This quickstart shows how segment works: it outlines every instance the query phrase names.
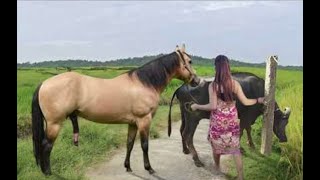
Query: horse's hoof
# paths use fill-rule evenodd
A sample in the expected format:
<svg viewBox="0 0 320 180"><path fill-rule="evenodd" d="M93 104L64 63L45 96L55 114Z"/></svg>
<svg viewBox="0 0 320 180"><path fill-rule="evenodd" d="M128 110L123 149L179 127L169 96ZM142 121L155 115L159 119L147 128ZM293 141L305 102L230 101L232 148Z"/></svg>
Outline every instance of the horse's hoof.
<svg viewBox="0 0 320 180"><path fill-rule="evenodd" d="M245 152L244 148L240 147L240 150L241 154L244 154Z"/></svg>
<svg viewBox="0 0 320 180"><path fill-rule="evenodd" d="M252 143L251 145L250 143L248 144L251 149L255 149L255 145Z"/></svg>
<svg viewBox="0 0 320 180"><path fill-rule="evenodd" d="M50 169L49 169L45 171L44 170L44 175L47 176L53 175L52 174Z"/></svg>
<svg viewBox="0 0 320 180"><path fill-rule="evenodd" d="M147 171L149 171L149 174L154 174L156 172L151 168Z"/></svg>
<svg viewBox="0 0 320 180"><path fill-rule="evenodd" d="M182 153L186 154L190 154L190 153L189 149L186 149L182 151L184 152Z"/></svg>
<svg viewBox="0 0 320 180"><path fill-rule="evenodd" d="M247 141L247 145L252 149L255 149L255 145L252 143L249 142L251 141Z"/></svg>
<svg viewBox="0 0 320 180"><path fill-rule="evenodd" d="M195 165L198 167L204 167L204 165L201 161L197 160L199 161L194 161Z"/></svg>
<svg viewBox="0 0 320 180"><path fill-rule="evenodd" d="M77 146L78 146L78 141L74 141L74 145Z"/></svg>
<svg viewBox="0 0 320 180"><path fill-rule="evenodd" d="M128 172L132 172L132 169L131 168L127 168L126 172L127 171Z"/></svg>

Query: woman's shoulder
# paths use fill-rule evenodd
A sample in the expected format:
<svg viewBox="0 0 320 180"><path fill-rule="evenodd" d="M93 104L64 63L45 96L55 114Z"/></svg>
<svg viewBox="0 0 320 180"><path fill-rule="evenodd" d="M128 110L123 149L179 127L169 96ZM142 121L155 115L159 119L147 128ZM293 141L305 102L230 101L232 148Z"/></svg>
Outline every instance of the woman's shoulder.
<svg viewBox="0 0 320 180"><path fill-rule="evenodd" d="M209 86L214 87L214 85L217 89L219 85L217 82L213 81L211 82L210 82Z"/></svg>
<svg viewBox="0 0 320 180"><path fill-rule="evenodd" d="M209 84L209 87L212 87L217 84L213 81L212 80Z"/></svg>
<svg viewBox="0 0 320 180"><path fill-rule="evenodd" d="M215 86L216 91L218 88L217 82L216 84L213 80L212 82L210 82L208 86L208 90L211 91L215 89L213 89Z"/></svg>
<svg viewBox="0 0 320 180"><path fill-rule="evenodd" d="M209 83L208 88L209 89L211 89L213 87L214 81L213 81Z"/></svg>
<svg viewBox="0 0 320 180"><path fill-rule="evenodd" d="M232 83L233 87L232 85L233 89L233 93L237 94L235 93L237 93L237 89L238 89L240 85L238 81L234 79L232 79Z"/></svg>
<svg viewBox="0 0 320 180"><path fill-rule="evenodd" d="M235 79L232 78L232 83L235 85L239 85L239 82Z"/></svg>

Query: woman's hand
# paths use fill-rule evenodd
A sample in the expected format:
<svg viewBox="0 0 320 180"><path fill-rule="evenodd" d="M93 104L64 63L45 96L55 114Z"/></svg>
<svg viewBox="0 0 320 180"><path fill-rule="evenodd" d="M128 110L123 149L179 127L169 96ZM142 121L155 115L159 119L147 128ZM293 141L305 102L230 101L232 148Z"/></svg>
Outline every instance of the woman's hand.
<svg viewBox="0 0 320 180"><path fill-rule="evenodd" d="M192 104L190 107L192 111L198 110L197 109L197 104Z"/></svg>
<svg viewBox="0 0 320 180"><path fill-rule="evenodd" d="M260 104L264 103L265 97L260 97L258 98L257 99L257 103L261 103Z"/></svg>

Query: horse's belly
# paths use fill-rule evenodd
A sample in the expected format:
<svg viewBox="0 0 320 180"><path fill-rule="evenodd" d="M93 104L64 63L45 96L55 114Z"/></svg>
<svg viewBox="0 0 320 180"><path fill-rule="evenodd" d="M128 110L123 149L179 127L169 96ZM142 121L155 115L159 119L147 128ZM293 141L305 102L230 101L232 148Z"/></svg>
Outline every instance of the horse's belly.
<svg viewBox="0 0 320 180"><path fill-rule="evenodd" d="M133 122L134 118L130 112L118 111L107 111L109 112L103 111L79 111L79 116L91 121L99 123L112 124L126 124L131 123Z"/></svg>
<svg viewBox="0 0 320 180"><path fill-rule="evenodd" d="M113 118L109 119L96 117L97 118L90 118L82 117L90 121L98 123L109 124L130 124L135 123L132 120L126 119Z"/></svg>

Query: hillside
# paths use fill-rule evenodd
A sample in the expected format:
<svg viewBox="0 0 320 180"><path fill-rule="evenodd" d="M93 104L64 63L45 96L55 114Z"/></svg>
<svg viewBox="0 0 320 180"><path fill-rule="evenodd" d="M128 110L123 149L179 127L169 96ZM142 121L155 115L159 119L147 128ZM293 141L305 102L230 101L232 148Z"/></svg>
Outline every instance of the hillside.
<svg viewBox="0 0 320 180"><path fill-rule="evenodd" d="M32 63L27 62L25 63L17 63L17 68L38 67L83 67L106 66L140 66L154 59L163 55L165 54L160 54L158 55L146 56L121 59L114 60L102 62L103 61L99 61L77 60L64 60L48 61ZM230 60L230 62L231 66L242 67L265 67L265 63L250 63L242 62L235 60ZM193 64L198 65L212 65L213 61L212 59L206 58L199 56L192 55L192 60ZM283 69L287 69L302 70L304 66L281 66L281 65L277 68Z"/></svg>

